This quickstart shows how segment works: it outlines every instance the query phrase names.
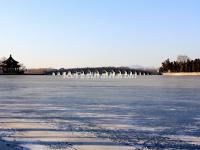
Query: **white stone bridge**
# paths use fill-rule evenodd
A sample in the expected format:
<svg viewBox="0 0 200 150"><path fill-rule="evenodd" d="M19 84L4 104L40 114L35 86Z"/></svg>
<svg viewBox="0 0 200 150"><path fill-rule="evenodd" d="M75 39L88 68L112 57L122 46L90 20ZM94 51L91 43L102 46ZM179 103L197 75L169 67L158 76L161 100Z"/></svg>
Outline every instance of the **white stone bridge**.
<svg viewBox="0 0 200 150"><path fill-rule="evenodd" d="M138 76L147 75L157 75L157 73L156 71L152 71L139 69L133 69L125 67L100 67L96 68L75 68L67 69L61 68L63 69L49 71L45 73L46 75L61 76L71 78L133 78Z"/></svg>

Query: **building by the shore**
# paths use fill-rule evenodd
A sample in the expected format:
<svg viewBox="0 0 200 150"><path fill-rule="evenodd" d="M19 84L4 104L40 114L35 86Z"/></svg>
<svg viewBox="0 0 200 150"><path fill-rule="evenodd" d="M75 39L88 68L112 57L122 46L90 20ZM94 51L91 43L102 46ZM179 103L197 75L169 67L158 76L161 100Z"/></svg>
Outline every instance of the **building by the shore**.
<svg viewBox="0 0 200 150"><path fill-rule="evenodd" d="M13 58L11 54L10 57L6 60L2 62L0 66L1 66L1 73L4 74L9 75L13 75L24 74L24 71L20 69L21 65L20 66L19 62L14 59Z"/></svg>

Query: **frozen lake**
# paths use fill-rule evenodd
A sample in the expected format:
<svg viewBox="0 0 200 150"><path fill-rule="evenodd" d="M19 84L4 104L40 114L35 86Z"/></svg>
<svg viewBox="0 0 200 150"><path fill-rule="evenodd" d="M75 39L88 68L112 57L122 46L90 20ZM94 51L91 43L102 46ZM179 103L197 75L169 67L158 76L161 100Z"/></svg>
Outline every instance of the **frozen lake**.
<svg viewBox="0 0 200 150"><path fill-rule="evenodd" d="M139 77L134 79L64 79L60 77L44 76L0 76L0 142L7 143L7 147L13 149L22 149L22 146L32 150L47 149L54 149L59 150L63 149L82 150L114 149L118 150L141 149L200 149L200 77L175 77L151 76Z"/></svg>

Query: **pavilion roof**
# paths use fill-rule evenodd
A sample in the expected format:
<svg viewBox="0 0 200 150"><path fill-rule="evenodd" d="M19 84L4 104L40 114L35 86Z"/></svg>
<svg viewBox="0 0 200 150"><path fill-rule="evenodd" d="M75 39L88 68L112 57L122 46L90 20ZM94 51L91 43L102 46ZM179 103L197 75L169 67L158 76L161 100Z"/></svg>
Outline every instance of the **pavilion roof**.
<svg viewBox="0 0 200 150"><path fill-rule="evenodd" d="M10 57L6 60L1 63L6 64L18 64L19 62L13 59L11 54Z"/></svg>

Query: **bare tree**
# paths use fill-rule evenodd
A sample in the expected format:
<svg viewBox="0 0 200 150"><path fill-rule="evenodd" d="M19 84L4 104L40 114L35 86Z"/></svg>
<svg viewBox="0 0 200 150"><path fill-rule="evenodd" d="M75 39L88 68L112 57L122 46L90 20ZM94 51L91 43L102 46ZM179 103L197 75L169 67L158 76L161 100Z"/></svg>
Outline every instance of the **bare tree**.
<svg viewBox="0 0 200 150"><path fill-rule="evenodd" d="M23 66L25 65L21 63L19 64L20 66L20 70L22 71L26 71L27 70L25 66Z"/></svg>
<svg viewBox="0 0 200 150"><path fill-rule="evenodd" d="M189 60L191 59L186 55L178 55L177 58L177 62L183 62L183 63L188 61Z"/></svg>
<svg viewBox="0 0 200 150"><path fill-rule="evenodd" d="M6 60L6 59L7 58L4 57L0 58L0 74L2 74L2 62Z"/></svg>
<svg viewBox="0 0 200 150"><path fill-rule="evenodd" d="M0 63L1 63L7 59L6 57L2 57L1 59L0 57Z"/></svg>
<svg viewBox="0 0 200 150"><path fill-rule="evenodd" d="M0 57L0 71L2 68L2 62L6 60L7 58L6 57L2 57L1 59Z"/></svg>

